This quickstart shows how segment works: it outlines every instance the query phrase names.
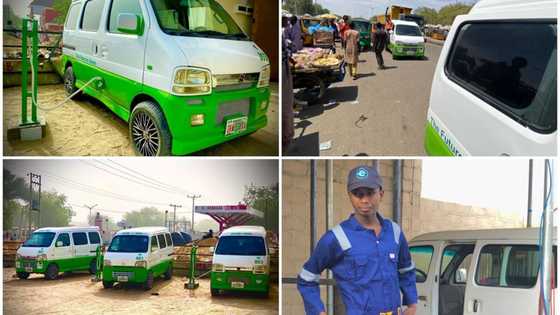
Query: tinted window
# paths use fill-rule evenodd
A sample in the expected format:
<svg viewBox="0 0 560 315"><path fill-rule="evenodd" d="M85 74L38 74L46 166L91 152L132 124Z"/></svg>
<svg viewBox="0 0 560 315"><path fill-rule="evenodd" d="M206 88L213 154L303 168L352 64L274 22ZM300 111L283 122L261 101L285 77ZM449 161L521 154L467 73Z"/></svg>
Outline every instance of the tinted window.
<svg viewBox="0 0 560 315"><path fill-rule="evenodd" d="M556 23L489 23L465 24L459 29L447 63L446 70L450 78L477 96L523 125L527 126L536 131L544 133L556 131L556 92L556 61L557 57L556 42Z"/></svg>
<svg viewBox="0 0 560 315"><path fill-rule="evenodd" d="M147 252L148 248L148 237L139 235L118 235L112 240L110 245L108 249L109 252L143 252L141 253Z"/></svg>
<svg viewBox="0 0 560 315"><path fill-rule="evenodd" d="M89 236L90 244L100 244L100 238L98 233L96 232L89 232L88 234Z"/></svg>
<svg viewBox="0 0 560 315"><path fill-rule="evenodd" d="M113 0L111 5L109 18L108 23L108 28L109 32L120 33L117 29L118 15L122 13L128 13L137 15L142 17L142 13L140 5L138 0Z"/></svg>
<svg viewBox="0 0 560 315"><path fill-rule="evenodd" d="M165 235L167 246L173 246L173 243L171 237L169 233L165 233Z"/></svg>
<svg viewBox="0 0 560 315"><path fill-rule="evenodd" d="M51 232L36 232L32 234L30 238L23 243L22 247L48 247L51 245L53 238L54 240L55 233Z"/></svg>
<svg viewBox="0 0 560 315"><path fill-rule="evenodd" d="M180 233L176 232L172 232L171 235L174 245L179 246L185 245L186 243L186 242L183 238Z"/></svg>
<svg viewBox="0 0 560 315"><path fill-rule="evenodd" d="M62 242L62 247L69 246L70 246L70 238L68 233L63 233L58 235L55 245L60 241Z"/></svg>
<svg viewBox="0 0 560 315"><path fill-rule="evenodd" d="M75 232L77 233L72 233L72 237L74 241L74 245L81 245L88 244L86 233L82 232Z"/></svg>
<svg viewBox="0 0 560 315"><path fill-rule="evenodd" d="M414 246L410 248L410 252L412 260L415 264L416 270L416 282L425 282L429 271L429 269L433 254L433 246Z"/></svg>
<svg viewBox="0 0 560 315"><path fill-rule="evenodd" d="M159 249L158 242L156 236L152 236L151 239L151 251L155 251L155 250Z"/></svg>
<svg viewBox="0 0 560 315"><path fill-rule="evenodd" d="M531 288L536 284L539 267L538 247L531 245L489 245L482 248L477 266L476 279L476 284L487 286L525 288Z"/></svg>
<svg viewBox="0 0 560 315"><path fill-rule="evenodd" d="M180 233L185 241L188 243L192 242L192 239L190 235L184 232L180 232Z"/></svg>
<svg viewBox="0 0 560 315"><path fill-rule="evenodd" d="M259 255L262 256L266 255L266 250L264 240L262 237L248 236L224 236L220 238L216 250L216 254L225 255L240 255L255 256Z"/></svg>
<svg viewBox="0 0 560 315"><path fill-rule="evenodd" d="M405 25L397 25L395 31L397 35L408 36L422 36L422 34L417 26Z"/></svg>
<svg viewBox="0 0 560 315"><path fill-rule="evenodd" d="M70 30L74 30L76 27L76 23L79 16L80 10L80 4L76 4L72 5L68 12L65 25L64 28Z"/></svg>
<svg viewBox="0 0 560 315"><path fill-rule="evenodd" d="M161 234L157 235L157 236L160 246L160 248L164 248L168 245L166 245L165 236L162 234Z"/></svg>
<svg viewBox="0 0 560 315"><path fill-rule="evenodd" d="M99 27L100 23L101 16L104 5L104 0L90 0L85 3L84 11L82 15L81 25L81 29L88 31L97 31Z"/></svg>

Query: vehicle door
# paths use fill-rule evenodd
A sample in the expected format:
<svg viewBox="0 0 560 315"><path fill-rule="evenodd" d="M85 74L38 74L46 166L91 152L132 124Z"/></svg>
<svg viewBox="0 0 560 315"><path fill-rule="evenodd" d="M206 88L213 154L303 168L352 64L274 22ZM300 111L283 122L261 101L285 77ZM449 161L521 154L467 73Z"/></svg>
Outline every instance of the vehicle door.
<svg viewBox="0 0 560 315"><path fill-rule="evenodd" d="M170 249L171 248L167 246L165 237L164 233L162 233L157 235L159 246L160 244L160 249L158 255L157 268L156 273L159 274L163 273L166 269L167 265L162 263L167 260L167 253L168 253Z"/></svg>
<svg viewBox="0 0 560 315"><path fill-rule="evenodd" d="M90 247L88 241L87 232L72 232L72 238L74 246L74 253L75 251L74 257L76 258L73 264L72 268L86 268L89 266L90 258L89 260L90 254Z"/></svg>
<svg viewBox="0 0 560 315"><path fill-rule="evenodd" d="M96 256L97 249L100 245L101 247L101 238L98 232L88 232L89 244L89 255L92 256Z"/></svg>
<svg viewBox="0 0 560 315"><path fill-rule="evenodd" d="M150 269L154 267L157 263L159 260L160 248L157 237L156 235L153 235L150 237L151 241L150 251L147 258L147 268Z"/></svg>
<svg viewBox="0 0 560 315"><path fill-rule="evenodd" d="M437 314L437 290L439 263L437 258L439 254L442 242L440 241L424 241L422 242L414 242L410 244L409 249L414 263L416 267L416 284L418 296L417 315L428 315Z"/></svg>
<svg viewBox="0 0 560 315"><path fill-rule="evenodd" d="M443 254L442 254L439 274L438 311L438 315L463 315L466 286L466 282L468 275L468 271L471 264L473 254L475 246L474 242L470 243L449 243L444 245Z"/></svg>
<svg viewBox="0 0 560 315"><path fill-rule="evenodd" d="M53 248L54 256L54 260L56 260L60 270L68 269L71 262L71 258L74 257L74 249L71 243L70 236L68 232L63 232L58 234L55 243L54 250Z"/></svg>

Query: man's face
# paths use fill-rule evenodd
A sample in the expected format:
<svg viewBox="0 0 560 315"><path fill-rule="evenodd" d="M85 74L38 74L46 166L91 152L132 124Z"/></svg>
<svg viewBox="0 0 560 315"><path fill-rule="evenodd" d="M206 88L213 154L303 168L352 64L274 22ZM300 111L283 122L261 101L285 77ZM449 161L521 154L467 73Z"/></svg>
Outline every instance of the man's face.
<svg viewBox="0 0 560 315"><path fill-rule="evenodd" d="M348 193L351 202L354 209L357 214L364 215L368 215L375 214L378 209L383 196L383 192L381 188L373 189L364 187L360 187L355 189Z"/></svg>

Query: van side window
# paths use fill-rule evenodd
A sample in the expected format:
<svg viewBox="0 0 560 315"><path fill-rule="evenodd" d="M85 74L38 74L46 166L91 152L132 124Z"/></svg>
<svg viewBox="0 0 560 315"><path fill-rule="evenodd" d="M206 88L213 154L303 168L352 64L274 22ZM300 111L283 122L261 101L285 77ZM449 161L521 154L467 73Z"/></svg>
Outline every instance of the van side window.
<svg viewBox="0 0 560 315"><path fill-rule="evenodd" d="M76 23L79 16L80 10L80 5L81 4L77 3L73 5L69 9L64 27L64 28L68 30L72 30L76 29Z"/></svg>
<svg viewBox="0 0 560 315"><path fill-rule="evenodd" d="M162 234L158 234L157 236L160 246L160 248L163 248L167 247L164 235Z"/></svg>
<svg viewBox="0 0 560 315"><path fill-rule="evenodd" d="M555 21L534 23L530 22L513 21L508 23L485 22L467 23L459 27L444 70L451 80L517 122L539 133L551 133L557 130L557 90L556 86L557 58L557 27Z"/></svg>
<svg viewBox="0 0 560 315"><path fill-rule="evenodd" d="M534 245L487 245L482 248L480 255L475 278L477 284L484 286L522 288L531 288L536 284L539 267L538 247Z"/></svg>
<svg viewBox="0 0 560 315"><path fill-rule="evenodd" d="M432 246L414 246L409 249L412 257L412 261L415 263L416 269L416 282L421 283L426 281L430 266L434 250Z"/></svg>
<svg viewBox="0 0 560 315"><path fill-rule="evenodd" d="M90 243L91 244L100 244L100 238L98 233L96 232L88 232Z"/></svg>
<svg viewBox="0 0 560 315"><path fill-rule="evenodd" d="M55 245L60 241L62 242L62 247L70 246L70 238L68 233L61 233L57 238Z"/></svg>
<svg viewBox="0 0 560 315"><path fill-rule="evenodd" d="M151 239L151 250L152 252L155 251L159 249L158 242L156 236L152 236Z"/></svg>
<svg viewBox="0 0 560 315"><path fill-rule="evenodd" d="M103 0L90 0L85 3L81 21L80 28L85 31L91 31L95 32L99 29L100 21L105 1Z"/></svg>
<svg viewBox="0 0 560 315"><path fill-rule="evenodd" d="M109 32L114 33L121 33L117 30L118 16L119 14L124 13L134 14L141 17L143 16L141 8L138 0L113 0L111 4L107 28Z"/></svg>
<svg viewBox="0 0 560 315"><path fill-rule="evenodd" d="M88 244L88 242L87 237L85 232L75 232L71 234L74 242L74 245L84 245Z"/></svg>
<svg viewBox="0 0 560 315"><path fill-rule="evenodd" d="M165 233L165 237L167 245L168 246L173 246L173 244L171 236L169 233Z"/></svg>

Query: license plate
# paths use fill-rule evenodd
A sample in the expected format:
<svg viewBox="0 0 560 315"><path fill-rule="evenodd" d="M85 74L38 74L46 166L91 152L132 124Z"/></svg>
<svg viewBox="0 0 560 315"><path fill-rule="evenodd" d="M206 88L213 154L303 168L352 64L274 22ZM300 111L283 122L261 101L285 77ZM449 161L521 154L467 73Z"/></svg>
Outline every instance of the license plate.
<svg viewBox="0 0 560 315"><path fill-rule="evenodd" d="M128 276L118 276L117 279L118 282L128 282Z"/></svg>
<svg viewBox="0 0 560 315"><path fill-rule="evenodd" d="M227 120L226 125L225 134L226 136L240 133L246 130L247 128L247 122L248 118L246 117L240 117L233 119Z"/></svg>
<svg viewBox="0 0 560 315"><path fill-rule="evenodd" d="M231 287L234 288L244 288L244 283L242 282L231 282Z"/></svg>
<svg viewBox="0 0 560 315"><path fill-rule="evenodd" d="M28 272L32 272L33 270L33 268L31 267L25 267L25 271Z"/></svg>
<svg viewBox="0 0 560 315"><path fill-rule="evenodd" d="M408 55L414 55L416 51L415 51L410 50L405 53Z"/></svg>

